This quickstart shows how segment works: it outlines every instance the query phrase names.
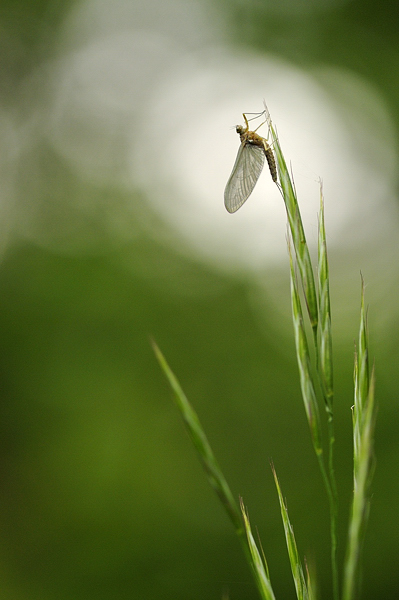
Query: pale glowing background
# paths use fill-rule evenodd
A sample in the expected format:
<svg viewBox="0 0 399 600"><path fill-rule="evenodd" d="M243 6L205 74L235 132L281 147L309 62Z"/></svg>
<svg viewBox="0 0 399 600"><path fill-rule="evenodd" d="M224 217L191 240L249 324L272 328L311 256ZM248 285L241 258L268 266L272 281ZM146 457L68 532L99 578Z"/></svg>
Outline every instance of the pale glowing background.
<svg viewBox="0 0 399 600"><path fill-rule="evenodd" d="M388 247L398 226L396 198L396 141L387 106L375 87L357 74L321 65L307 73L276 57L229 49L220 12L198 3L166 1L158 12L159 3L151 1L106 3L95 1L78 4L65 23L58 58L42 66L30 85L39 86L46 76L46 103L19 132L25 144L28 132L32 146L37 140L37 128L44 125L46 138L80 175L99 185L108 184L140 191L151 206L199 256L224 268L251 270L285 260L285 216L279 193L265 173L246 206L232 218L223 208L223 192L240 142L233 128L242 121L241 113L260 111L265 97L287 158L291 161L310 244L315 242L318 204L318 178L324 182L330 248ZM112 213L103 216L115 243L129 235L129 229L123 226L128 211L137 217L138 207L134 206L112 207ZM51 243L41 228L36 236L45 243ZM97 199L83 209L97 212ZM63 231L71 246L80 241ZM30 221L27 235L36 235Z"/></svg>
<svg viewBox="0 0 399 600"><path fill-rule="evenodd" d="M240 143L233 126L242 122L242 112L260 112L265 97L287 159L291 162L310 246L316 245L319 196L318 178L324 181L329 250L344 255L343 277L361 268L368 275L379 276L379 291L387 278L397 277L398 252L397 167L397 146L387 104L372 83L347 70L319 65L307 73L275 56L230 48L221 11L198 2L147 2L87 2L76 5L64 23L56 57L41 65L28 83L41 100L40 107L30 107L23 126L10 134L8 121L3 120L3 129L14 154L34 148L42 135L78 176L98 186L108 185L131 193L132 202L101 204L98 197L70 199L70 210L82 213L84 221L95 219L99 224L98 236L106 233L108 242L119 247L137 235L137 229L149 227L142 214L143 203L156 213L168 228L167 233L158 228L151 235L167 237L167 243L223 270L243 273L246 279L250 274L262 284L264 268L286 265L286 219L282 201L266 170L247 204L234 217L225 212L222 195ZM65 206L52 206L54 225L48 229L44 224L40 197L14 217L19 233L47 247L62 247L69 252L97 252L102 243L90 229L75 233L79 214L72 220L64 218ZM33 157L28 164L34 192L37 166ZM140 203L132 192L140 192Z"/></svg>

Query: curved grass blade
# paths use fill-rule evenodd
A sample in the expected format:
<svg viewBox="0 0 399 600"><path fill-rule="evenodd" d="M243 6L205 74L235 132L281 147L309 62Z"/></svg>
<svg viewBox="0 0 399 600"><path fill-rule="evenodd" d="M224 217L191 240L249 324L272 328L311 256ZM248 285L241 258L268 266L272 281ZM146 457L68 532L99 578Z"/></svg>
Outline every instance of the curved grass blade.
<svg viewBox="0 0 399 600"><path fill-rule="evenodd" d="M319 226L318 253L318 284L320 339L319 356L319 362L323 393L329 420L332 420L333 410L333 373L332 350L331 321L330 292L329 294L329 269L328 265L326 237L324 218L324 204L322 184L320 181L320 203Z"/></svg>
<svg viewBox="0 0 399 600"><path fill-rule="evenodd" d="M245 539L240 512L225 478L219 466L197 415L184 393L176 377L170 368L164 356L155 342L152 339L152 344L154 352L163 371L167 378L174 393L175 401L185 424L189 435L196 449L207 475L209 482L217 494L223 505L239 536Z"/></svg>
<svg viewBox="0 0 399 600"><path fill-rule="evenodd" d="M259 552L258 548L254 539L251 528L248 512L244 505L242 498L240 498L240 505L242 514L250 552L252 560L252 565L259 592L263 600L275 600L274 593L271 584L268 567L263 553Z"/></svg>
<svg viewBox="0 0 399 600"><path fill-rule="evenodd" d="M332 350L331 315L329 285L329 272L324 215L324 203L322 183L320 180L320 204L318 250L318 289L319 311L319 352L318 369L327 417L328 439L328 467L330 483L329 497L330 507L331 562L332 567L333 589L335 599L339 598L339 582L337 560L337 544L338 496L336 482L334 462L335 431L333 413L333 369Z"/></svg>
<svg viewBox="0 0 399 600"><path fill-rule="evenodd" d="M295 190L279 143L278 137L272 123L266 104L264 104L265 108L265 114L269 129L272 135L274 151L276 159L281 191L285 205L293 243L297 260L307 308L314 336L315 344L317 347L317 337L318 315L317 298L313 272L308 246L306 240L298 203Z"/></svg>
<svg viewBox="0 0 399 600"><path fill-rule="evenodd" d="M323 452L321 437L321 428L319 416L319 412L310 364L311 364L306 334L303 321L303 317L296 276L294 268L293 260L290 243L288 242L290 265L291 295L291 300L297 357L300 379L302 395L314 449L317 457L321 457Z"/></svg>
<svg viewBox="0 0 399 600"><path fill-rule="evenodd" d="M290 563L298 600L310 600L309 597L308 589L298 551L292 525L289 519L287 507L285 503L275 469L273 463L271 466L278 494L282 519L284 527L285 534Z"/></svg>
<svg viewBox="0 0 399 600"><path fill-rule="evenodd" d="M359 587L360 573L360 557L369 511L369 490L375 465L373 441L374 435L376 412L374 393L375 382L373 369L370 376L369 371L368 342L367 323L364 304L364 283L362 279L361 310L358 351L355 355L354 380L355 395L353 410L354 462L354 488L346 554L344 567L343 600L354 600Z"/></svg>

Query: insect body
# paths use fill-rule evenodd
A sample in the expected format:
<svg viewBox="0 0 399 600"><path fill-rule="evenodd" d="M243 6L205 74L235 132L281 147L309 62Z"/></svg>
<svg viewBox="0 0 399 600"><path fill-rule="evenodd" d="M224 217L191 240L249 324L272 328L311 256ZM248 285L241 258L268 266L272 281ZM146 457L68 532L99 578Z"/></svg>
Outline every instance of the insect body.
<svg viewBox="0 0 399 600"><path fill-rule="evenodd" d="M228 212L233 213L237 211L244 203L252 192L263 168L265 159L266 158L273 181L277 183L277 172L275 160L272 149L266 140L254 131L249 131L249 124L245 114L243 114L245 126L237 125L236 130L240 137L241 143L233 169L225 189L224 198L225 206Z"/></svg>

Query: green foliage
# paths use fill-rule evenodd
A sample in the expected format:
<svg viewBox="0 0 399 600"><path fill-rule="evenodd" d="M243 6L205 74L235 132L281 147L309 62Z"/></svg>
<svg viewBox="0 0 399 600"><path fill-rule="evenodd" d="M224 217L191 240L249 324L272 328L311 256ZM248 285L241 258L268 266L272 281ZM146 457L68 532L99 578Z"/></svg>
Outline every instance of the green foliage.
<svg viewBox="0 0 399 600"><path fill-rule="evenodd" d="M240 499L240 504L244 522L245 530L247 535L248 545L251 557L251 564L260 595L263 600L274 600L275 598L272 588L271 583L268 566L263 551L260 552L253 536L249 519L249 516L242 499Z"/></svg>
<svg viewBox="0 0 399 600"><path fill-rule="evenodd" d="M153 348L156 356L166 376L173 391L176 404L184 420L189 435L200 458L208 478L209 482L217 494L234 526L238 536L242 538L244 533L239 510L224 476L219 466L197 415L184 393L176 377L170 368L165 358L155 342L152 341Z"/></svg>
<svg viewBox="0 0 399 600"><path fill-rule="evenodd" d="M277 475L273 465L272 464L272 469L278 494L282 518L291 568L298 600L309 600L309 595L307 583L304 574L294 534L293 528L289 519L287 507L283 497Z"/></svg>
<svg viewBox="0 0 399 600"><path fill-rule="evenodd" d="M330 513L332 589L334 600L354 600L358 588L360 556L369 509L368 493L373 471L373 439L375 420L374 369L370 377L369 367L367 327L364 304L364 286L362 281L360 328L358 350L355 355L353 423L354 455L353 463L354 487L347 548L343 577L343 593L340 597L336 551L338 504L334 466L334 448L333 375L329 271L324 220L324 203L321 183L318 246L318 265L317 290L310 256L294 186L266 106L264 113L272 136L279 178L279 189L285 204L290 234L288 241L291 289L291 300L296 352L302 396L313 445L329 501ZM155 354L170 384L187 429L203 465L210 483L219 497L244 547L246 557L251 567L260 596L264 600L275 600L266 559L254 539L247 510L240 498L242 524L238 508L197 416L183 392L179 383L158 347L153 343ZM276 471L272 466L280 507L291 568L298 600L314 600L316 596L315 582L306 565L306 577ZM307 338L300 292L302 288L313 339L315 362L313 366ZM320 407L324 407L328 437L327 451L328 459L326 467Z"/></svg>
<svg viewBox="0 0 399 600"><path fill-rule="evenodd" d="M369 488L374 468L373 440L376 412L374 394L375 383L374 368L369 376L368 343L367 326L364 303L364 284L362 280L360 328L358 350L355 356L354 379L354 391L353 422L354 461L353 477L354 489L344 574L343 600L350 600L355 597L359 582L360 554L363 542L364 532L368 517L369 509Z"/></svg>
<svg viewBox="0 0 399 600"><path fill-rule="evenodd" d="M295 189L267 108L265 104L265 111L274 140L282 196L285 204L295 256L313 335L316 360L315 368L323 395L328 427L329 444L328 449L328 470L325 464L321 425L316 390L302 311L299 291L290 240L288 239L290 262L291 300L297 358L303 399L313 445L316 455L329 501L331 542L331 563L334 600L339 599L339 584L336 552L337 546L337 522L338 506L334 467L334 444L335 440L333 414L333 378L329 275L326 239L324 223L324 205L321 182L320 186L320 209L318 247L318 297L316 293L312 265L304 231Z"/></svg>

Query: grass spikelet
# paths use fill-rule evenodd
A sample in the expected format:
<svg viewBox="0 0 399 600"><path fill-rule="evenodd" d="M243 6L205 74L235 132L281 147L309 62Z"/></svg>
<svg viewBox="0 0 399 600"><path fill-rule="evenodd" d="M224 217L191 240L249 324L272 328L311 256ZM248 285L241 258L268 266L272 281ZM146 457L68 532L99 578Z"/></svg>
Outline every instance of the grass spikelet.
<svg viewBox="0 0 399 600"><path fill-rule="evenodd" d="M354 487L351 514L349 524L348 541L344 567L343 600L353 600L358 592L360 577L360 562L361 552L369 510L369 489L374 469L374 462L373 443L376 413L374 390L375 385L374 368L369 376L367 323L364 304L364 283L362 278L361 307L358 352L355 353L354 380L353 432L354 455L353 459L354 481Z"/></svg>
<svg viewBox="0 0 399 600"><path fill-rule="evenodd" d="M309 600L317 600L317 584L315 570L312 566L312 564L309 565L305 558L306 578L307 588L308 592Z"/></svg>
<svg viewBox="0 0 399 600"><path fill-rule="evenodd" d="M329 420L332 420L333 408L333 373L332 350L331 321L331 315L329 285L329 270L327 256L327 249L324 216L324 203L322 185L320 181L320 203L319 226L318 251L318 287L319 309L319 329L320 333L319 352L319 364L321 376L322 387Z"/></svg>
<svg viewBox="0 0 399 600"><path fill-rule="evenodd" d="M279 500L281 513L285 534L286 541L290 563L298 600L309 600L308 586L306 582L295 539L293 528L289 519L287 507L283 497L277 475L273 464L271 465Z"/></svg>
<svg viewBox="0 0 399 600"><path fill-rule="evenodd" d="M280 188L285 205L290 229L304 293L307 308L314 336L317 336L318 315L317 298L313 271L309 252L301 217L296 194L279 142L278 137L272 123L266 104L264 104L266 117L269 129L272 135L273 143L280 183Z"/></svg>
<svg viewBox="0 0 399 600"><path fill-rule="evenodd" d="M330 506L331 558L334 598L338 599L339 591L338 571L337 562L337 542L338 497L336 483L334 463L335 429L333 415L333 368L331 322L331 314L329 284L329 272L324 215L324 201L322 184L320 180L320 204L318 246L318 288L319 310L319 339L318 350L319 354L318 369L327 417L328 439L328 461L329 483L327 490Z"/></svg>
<svg viewBox="0 0 399 600"><path fill-rule="evenodd" d="M353 457L354 488L343 574L343 591L340 597L337 561L337 523L338 505L333 456L335 443L333 405L333 373L329 271L324 214L323 190L320 182L320 209L318 235L318 261L317 294L310 256L305 236L295 189L266 106L264 113L271 133L280 183L277 183L285 203L291 237L287 240L290 266L291 301L297 361L299 370L301 391L312 442L328 497L330 510L332 596L334 600L354 600L359 587L360 556L369 509L369 489L374 467L373 441L376 412L374 394L374 369L370 370L366 312L364 304L364 285L362 281L359 337L354 366ZM266 560L260 543L255 543L247 511L241 499L239 508L217 462L197 415L187 399L178 381L157 345L153 342L155 355L173 391L176 404L183 418L186 428L199 456L211 485L216 492L234 526L253 574L262 600L275 600ZM290 562L298 600L316 600L315 575L311 577L307 565L305 573L299 556L293 530L275 470L272 466L280 507ZM328 436L328 466L326 467L323 449L321 415L326 417ZM313 366L304 322L305 315L309 317L315 352ZM303 311L300 294L302 288L307 309ZM322 406L326 409L319 414L319 401Z"/></svg>
<svg viewBox="0 0 399 600"><path fill-rule="evenodd" d="M251 527L247 510L244 505L242 498L240 498L240 505L242 514L250 552L252 560L252 566L260 595L263 600L275 600L274 593L271 584L268 567L263 552L259 552L259 551L252 533Z"/></svg>
<svg viewBox="0 0 399 600"><path fill-rule="evenodd" d="M299 370L302 395L314 449L317 456L321 456L322 452L321 431L318 406L311 371L309 350L303 321L303 317L296 276L293 261L290 243L288 243L290 262L291 300L294 329L297 359Z"/></svg>

